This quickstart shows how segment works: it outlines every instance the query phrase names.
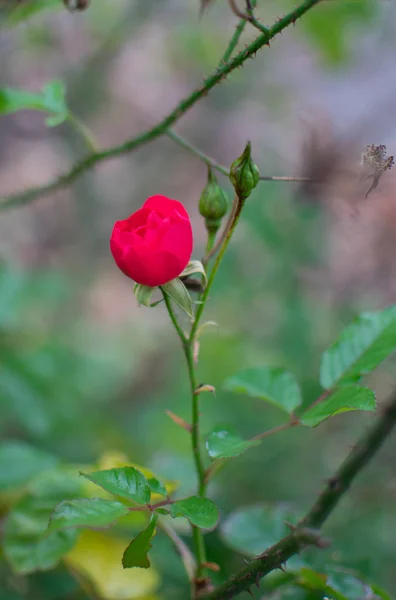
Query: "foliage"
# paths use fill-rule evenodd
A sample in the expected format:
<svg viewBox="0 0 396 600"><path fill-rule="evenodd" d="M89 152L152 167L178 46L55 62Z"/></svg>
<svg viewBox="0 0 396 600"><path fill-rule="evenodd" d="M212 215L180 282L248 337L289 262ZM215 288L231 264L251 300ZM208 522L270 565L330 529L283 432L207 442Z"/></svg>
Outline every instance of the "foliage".
<svg viewBox="0 0 396 600"><path fill-rule="evenodd" d="M386 574L393 540L385 539L393 514L390 506L381 535L377 520L367 532L359 521L354 527L355 505L363 507L362 522L368 523L366 500L351 495L335 529L331 549L318 530L391 430L396 419L393 401L328 482L304 518L308 498L315 497L323 471L338 464L338 447L347 447L359 429L382 402L382 385L377 383L396 347L396 305L360 314L336 336L332 324L347 321L341 311L326 314L328 326L319 362L316 335L323 320L323 306L312 307L300 292L293 265L314 259L309 242L320 230L316 217L310 223L276 191L258 207L263 182L252 156L259 153L251 142L229 168L217 163L170 129L186 111L287 27L304 16L301 24L331 63L338 66L348 50L340 23L370 22L376 10L368 6L316 6L318 0L305 0L267 28L254 12L257 2L249 3L222 59L208 77L158 124L122 144L99 151L93 136L72 110L73 96L64 82L55 78L36 92L9 86L0 89L0 116L27 110L45 113L48 128L68 124L82 137L89 154L50 182L4 200L3 209L27 203L71 183L95 164L134 150L165 135L204 162L213 184L215 170L227 177L234 196L232 208L226 206L223 188L215 187L223 202L214 233L209 226L203 260L193 260L178 277L156 289L136 284L136 302L155 311L142 310L140 320L153 325L150 339L123 325L112 335L99 320L80 332L78 290L60 273L23 273L12 267L0 270L0 331L2 338L0 381L2 404L0 459L0 504L4 582L0 587L9 600L16 598L98 597L107 600L181 598L217 599L243 592L262 579L263 591L276 598L354 600L392 597L377 581L395 581ZM165 309L181 342L190 386L191 418L186 416L186 387L179 354L174 363L155 317ZM61 3L34 1L23 3L7 16L12 26ZM281 316L276 333L263 342L254 314L254 297L269 300L259 302L264 331L276 314L270 303L279 302ZM141 391L136 383L136 406L132 406L129 384L138 380L146 345L151 363ZM241 217L248 225L250 242L228 247ZM209 339L209 324L201 321L210 299L221 329ZM384 559L376 569L356 552L347 552L351 543ZM237 51L240 35L248 25L257 37ZM155 388L158 364L159 347L167 372ZM384 483L371 472L370 486L375 492ZM164 402L170 402L172 422L165 425ZM226 319L236 327L229 337L221 330ZM123 453L108 450L115 445L136 455L136 462ZM264 276L258 276L260 260L268 260ZM71 308L72 317L62 322L63 307ZM237 249L246 268L238 274ZM216 240L216 234L226 209L230 211ZM239 572L240 554L248 557L247 565ZM149 391L161 397L159 411ZM186 436L190 438L191 456L185 454ZM163 297L152 303L153 291ZM155 470L139 464L148 460ZM259 251L254 249L256 232ZM183 416L174 413L175 404Z"/></svg>

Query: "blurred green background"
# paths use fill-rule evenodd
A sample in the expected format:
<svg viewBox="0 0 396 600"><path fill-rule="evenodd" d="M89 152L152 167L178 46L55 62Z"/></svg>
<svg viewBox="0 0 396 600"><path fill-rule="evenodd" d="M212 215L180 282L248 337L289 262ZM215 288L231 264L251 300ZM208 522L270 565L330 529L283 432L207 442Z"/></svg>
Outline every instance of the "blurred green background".
<svg viewBox="0 0 396 600"><path fill-rule="evenodd" d="M216 397L205 393L201 400L203 434L219 422L233 423L243 435L252 436L281 423L279 413L264 402L222 392L223 381L238 369L262 364L286 367L300 380L306 404L317 398L320 355L355 314L395 303L396 204L391 174L371 197L357 206L343 177L343 169L353 168L364 143L387 143L390 154L394 140L393 108L396 8L391 2L333 0L321 4L203 99L179 123L175 130L225 166L240 154L248 138L263 175L303 175L320 155L329 175L323 187L299 187L289 183L263 182L250 197L210 298L205 319L218 322L201 339L199 379L216 387ZM27 443L69 465L95 464L106 451L120 452L162 476L182 482L181 492L193 492L195 481L188 436L165 415L166 408L190 420L188 385L181 349L162 305L151 311L136 305L132 283L115 268L107 245L113 222L131 213L156 192L183 201L191 214L195 238L194 259L202 256L206 233L198 212L198 199L206 181L206 165L164 137L129 155L101 164L68 187L28 206L2 212L0 223L0 437ZM4 20L0 30L0 84L37 91L53 77L65 81L69 106L94 133L100 147L117 144L159 121L216 66L237 23L224 0L217 0L200 21L197 0L93 0L87 12L72 15L63 10L43 12L11 29ZM285 503L301 515L374 417L350 412L311 430L297 428L269 439L227 465L209 488L209 495L220 508L223 522L240 506ZM393 592L396 588L396 481L393 437L364 472L324 529L333 542L329 550L309 558L320 569L327 562L360 574ZM47 130L42 114L28 111L0 118L0 192L2 196L51 180L85 155L84 144L67 123ZM86 598L74 574L61 565L54 571L26 576L15 575L4 561L0 571L1 600ZM189 595L182 567L167 537L159 535L151 552L159 582L107 598L185 599ZM218 581L244 564L243 557L258 551L245 526L234 541L223 527L207 536L209 559L223 566ZM394 362L388 361L370 380L381 403L394 386ZM295 6L290 0L259 2L258 15L266 24ZM10 471L21 467L2 461L3 515L9 508ZM295 588L277 593L273 598L314 599L324 595ZM303 149L312 128L321 150ZM370 598L353 584L348 599ZM256 34L248 26L242 45ZM330 150L340 156L333 170ZM263 598L265 586L253 595ZM231 197L230 183L221 180Z"/></svg>

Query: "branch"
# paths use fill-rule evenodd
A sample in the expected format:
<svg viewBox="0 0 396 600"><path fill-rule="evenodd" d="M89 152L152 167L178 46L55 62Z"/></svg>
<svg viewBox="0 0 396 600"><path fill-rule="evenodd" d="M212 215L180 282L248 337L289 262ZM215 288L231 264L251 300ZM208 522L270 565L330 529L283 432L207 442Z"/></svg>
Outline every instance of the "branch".
<svg viewBox="0 0 396 600"><path fill-rule="evenodd" d="M253 57L262 47L266 45L279 33L302 16L321 0L305 0L301 5L279 20L265 33L261 34L244 49L239 52L233 59L216 69L213 74L206 78L203 83L184 99L158 124L126 142L103 151L91 154L73 167L66 173L45 185L28 189L24 192L11 195L0 203L0 209L6 209L27 204L39 197L48 195L68 185L95 165L107 160L127 154L163 135L171 127L194 105L214 87L235 70L243 65L246 60Z"/></svg>
<svg viewBox="0 0 396 600"><path fill-rule="evenodd" d="M358 474L375 454L396 425L396 393L389 402L381 418L371 427L354 448L334 476L329 479L325 488L304 518L298 524L292 533L284 538L277 544L271 547L223 584L219 586L213 591L201 596L201 600L226 600L234 597L254 584L258 584L261 578L277 568L281 568L284 563L304 546L315 543L304 536L304 532L319 529L327 519Z"/></svg>

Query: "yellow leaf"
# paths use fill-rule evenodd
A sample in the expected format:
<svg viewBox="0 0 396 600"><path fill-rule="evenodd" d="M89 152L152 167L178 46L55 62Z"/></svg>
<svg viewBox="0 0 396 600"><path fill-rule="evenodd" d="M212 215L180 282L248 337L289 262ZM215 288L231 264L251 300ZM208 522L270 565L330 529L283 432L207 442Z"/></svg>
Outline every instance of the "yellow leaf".
<svg viewBox="0 0 396 600"><path fill-rule="evenodd" d="M76 545L64 558L66 564L90 581L98 594L103 600L160 600L153 595L159 583L158 573L152 568L146 570L142 569L123 569L121 561L123 553L131 540L129 538L115 537L98 531L84 531Z"/></svg>

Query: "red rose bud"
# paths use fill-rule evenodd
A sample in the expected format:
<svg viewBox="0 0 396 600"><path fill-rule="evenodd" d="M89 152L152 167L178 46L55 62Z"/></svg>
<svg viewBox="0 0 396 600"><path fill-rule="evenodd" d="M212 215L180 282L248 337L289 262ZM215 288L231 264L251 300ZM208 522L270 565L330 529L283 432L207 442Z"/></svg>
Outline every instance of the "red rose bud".
<svg viewBox="0 0 396 600"><path fill-rule="evenodd" d="M163 285L179 276L188 264L192 253L193 245L193 238L191 225L188 213L180 202L160 195L156 195L147 199L142 208L132 214L129 218L115 223L110 240L110 248L116 264L124 274L140 284L151 287Z"/></svg>

